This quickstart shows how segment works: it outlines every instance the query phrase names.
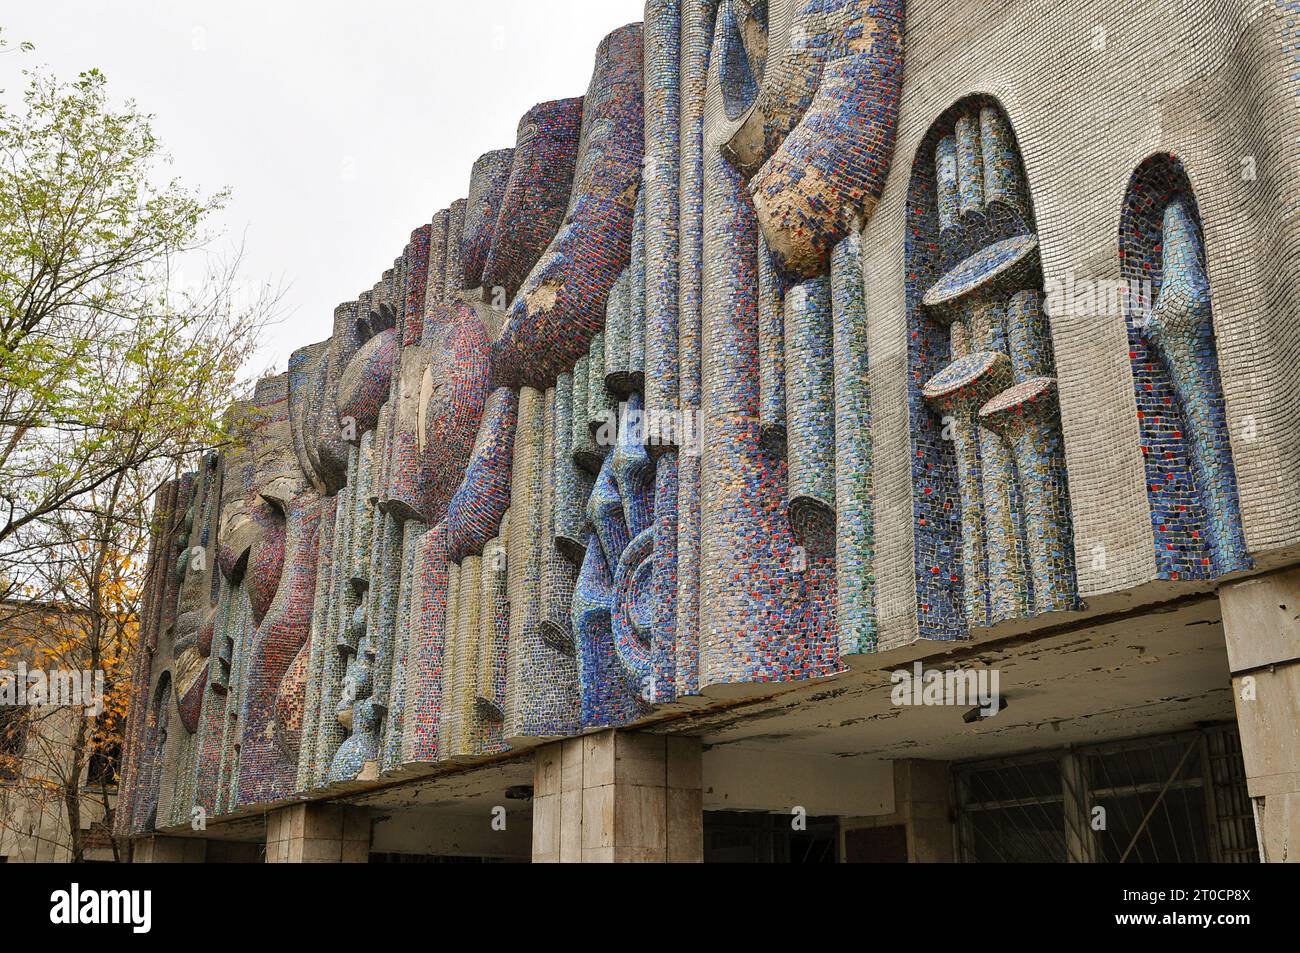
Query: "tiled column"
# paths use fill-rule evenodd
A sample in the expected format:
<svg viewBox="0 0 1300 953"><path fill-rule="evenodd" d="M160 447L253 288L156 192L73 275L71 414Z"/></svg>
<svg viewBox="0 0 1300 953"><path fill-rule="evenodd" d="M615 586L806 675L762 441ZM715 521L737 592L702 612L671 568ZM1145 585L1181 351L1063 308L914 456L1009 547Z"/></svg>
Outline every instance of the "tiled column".
<svg viewBox="0 0 1300 953"><path fill-rule="evenodd" d="M1267 862L1300 861L1300 703L1300 569L1289 570L1225 585L1219 592L1249 794L1254 803L1262 860Z"/></svg>
<svg viewBox="0 0 1300 953"><path fill-rule="evenodd" d="M596 862L693 863L702 861L703 829L701 778L701 747L698 739L631 732L607 731L540 747L536 753L533 860L537 862Z"/></svg>
<svg viewBox="0 0 1300 953"><path fill-rule="evenodd" d="M368 863L370 842L370 819L368 809L336 804L303 803L267 813L266 863Z"/></svg>
<svg viewBox="0 0 1300 953"><path fill-rule="evenodd" d="M204 863L206 858L207 841L199 838L160 836L156 835L137 839L132 843L131 863Z"/></svg>

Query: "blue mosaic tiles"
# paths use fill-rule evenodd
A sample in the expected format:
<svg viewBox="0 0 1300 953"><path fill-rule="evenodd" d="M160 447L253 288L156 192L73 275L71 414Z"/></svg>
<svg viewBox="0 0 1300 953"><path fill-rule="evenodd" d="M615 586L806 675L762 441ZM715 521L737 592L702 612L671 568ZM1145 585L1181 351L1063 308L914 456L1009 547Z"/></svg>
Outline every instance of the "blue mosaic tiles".
<svg viewBox="0 0 1300 953"><path fill-rule="evenodd" d="M1130 349L1159 577L1172 580L1213 578L1252 565L1246 550L1215 341L1212 304L1196 202L1182 165L1174 155L1153 155L1134 172L1124 203L1120 231L1120 275L1129 282L1126 313Z"/></svg>
<svg viewBox="0 0 1300 953"><path fill-rule="evenodd" d="M451 500L447 516L447 542L449 558L458 563L467 555L481 555L489 540L496 538L506 511L511 503L511 475L519 397L509 389L499 388L488 398L477 439L465 471L464 481Z"/></svg>
<svg viewBox="0 0 1300 953"><path fill-rule="evenodd" d="M996 102L976 97L957 104L937 120L920 146L910 181L906 253L916 570L920 634L928 639L962 638L970 628L1076 607L1073 540L1050 339L1042 307L1038 244L1027 190L1012 131Z"/></svg>
<svg viewBox="0 0 1300 953"><path fill-rule="evenodd" d="M596 71L586 98L574 188L563 226L511 305L503 333L493 346L493 366L497 384L546 388L584 352L603 325L605 301L611 287L629 262L632 228L643 157L644 128L641 24L633 24L614 32L603 41L597 55Z"/></svg>
<svg viewBox="0 0 1300 953"><path fill-rule="evenodd" d="M830 276L811 279L793 285L784 295L784 359L786 383L787 430L786 451L790 523L796 538L806 547L824 549L828 543L833 547L835 502L835 429L832 302Z"/></svg>
<svg viewBox="0 0 1300 953"><path fill-rule="evenodd" d="M827 0L797 6L792 29L811 41L799 44L798 63L789 68L772 70L748 126L762 126L771 112L783 118L749 134L749 142L734 144L740 167L754 176L750 184L758 217L770 247L784 269L808 278L825 272L833 246L870 215L881 193L891 161L902 80L904 0ZM778 98L787 107L784 111L772 105ZM793 119L787 136L779 133Z"/></svg>
<svg viewBox="0 0 1300 953"><path fill-rule="evenodd" d="M654 530L651 524L654 503L653 466L635 428L628 426L626 414L619 429L618 444L606 457L586 508L591 530L587 536L585 555L575 590L572 622L577 654L581 723L586 727L620 724L646 711L647 698L655 698L651 647L653 618ZM641 408L640 395L634 395L627 407L638 412Z"/></svg>

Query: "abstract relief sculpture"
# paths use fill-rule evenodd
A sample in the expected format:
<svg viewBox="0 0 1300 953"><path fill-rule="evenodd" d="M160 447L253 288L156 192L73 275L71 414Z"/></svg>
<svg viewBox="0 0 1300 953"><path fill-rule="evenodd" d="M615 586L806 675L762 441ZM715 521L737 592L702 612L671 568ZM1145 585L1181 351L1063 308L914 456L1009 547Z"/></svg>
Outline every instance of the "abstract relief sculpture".
<svg viewBox="0 0 1300 953"><path fill-rule="evenodd" d="M485 289L502 289L504 301L510 301L559 228L570 196L583 114L583 98L538 104L522 118L505 188L498 205L498 218L480 281Z"/></svg>
<svg viewBox="0 0 1300 953"><path fill-rule="evenodd" d="M1212 302L1197 204L1181 163L1172 155L1151 156L1133 175L1122 211L1120 233L1121 275L1137 293L1128 296L1129 341L1159 576L1170 580L1212 578L1251 566L1245 544L1215 340Z"/></svg>
<svg viewBox="0 0 1300 953"><path fill-rule="evenodd" d="M727 4L746 52L749 75L759 77L757 99L724 148L750 181L756 212L769 246L783 267L803 277L824 273L834 244L859 229L870 216L883 188L892 153L902 75L902 43L904 0L828 0L816 4L800 0L737 1ZM786 41L772 50L763 34ZM737 78L741 91L750 83L743 71ZM767 31L759 29L762 19L771 24ZM722 47L724 57L735 48Z"/></svg>
<svg viewBox="0 0 1300 953"><path fill-rule="evenodd" d="M1079 327L1044 295L1043 250L1062 248L1043 202L1041 230L1018 140L999 102L971 95L933 116L924 62L909 86L906 167L891 169L903 87L905 0L645 0L645 22L616 29L600 44L585 95L541 102L519 118L514 139L475 161L461 196L416 224L379 275L320 321L320 332L229 409L229 442L158 491L116 833L178 827L199 807L213 817L454 770L586 730L644 724L682 709L746 703L782 684L834 677L883 648L1021 629L1017 622L1079 608L1071 482L1097 497L1095 468L1064 452L1079 428ZM1155 552L1147 578L1206 581L1249 567L1214 322L1235 316L1215 309L1197 198L1178 159L1159 153L1137 167L1124 198L1118 232L1129 347ZM1080 537L1096 531L1095 503L1079 506ZM1058 403L1058 359L1068 400ZM928 43L934 16L916 26Z"/></svg>
<svg viewBox="0 0 1300 953"><path fill-rule="evenodd" d="M217 814L416 764L457 762L603 725L625 724L685 695L835 673L842 657L875 647L870 418L859 228L874 207L891 154L901 63L901 1L818 5L650 0L645 23L617 30L601 44L587 96L539 104L521 118L515 145L478 159L465 197L418 227L381 279L333 312L330 338L294 352L287 373L268 378L230 412L231 447L162 491L131 740L135 753L123 780L122 833L184 822L192 804ZM819 39L813 63L788 44L793 21Z"/></svg>
<svg viewBox="0 0 1300 953"><path fill-rule="evenodd" d="M161 492L132 741L119 826L124 833L184 822L193 803L215 813L276 802L337 782L373 779L404 765L459 762L592 727L627 724L685 695L834 674L843 657L875 647L871 447L859 228L874 208L891 155L901 61L902 2L817 4L650 0L646 22L618 29L601 44L587 96L541 103L521 118L514 147L485 153L473 167L466 195L418 227L380 280L334 311L329 338L294 352L287 373L260 381L251 400L231 408L231 447ZM793 21L819 39L814 63L789 46ZM769 56L769 21L780 28Z"/></svg>
<svg viewBox="0 0 1300 953"><path fill-rule="evenodd" d="M909 192L909 230L906 238L908 311L916 566L920 633L928 638L957 638L971 628L1076 607L1073 542L1051 340L1044 312L1038 242L1027 186L1011 128L998 104L976 97L957 104L935 123L919 149Z"/></svg>
<svg viewBox="0 0 1300 953"><path fill-rule="evenodd" d="M896 225L873 220L891 168L903 71L904 0L647 0L645 23L618 28L600 44L586 96L542 102L519 119L515 142L477 160L461 197L413 228L381 277L323 318L322 334L229 411L230 444L160 490L117 831L126 834L185 823L196 805L213 814L288 802L336 784L381 782L417 765L432 773L593 728L636 724L689 697L750 698L760 685L833 677L859 656L910 638L957 639L984 627L1079 607L1064 439L1033 203L1016 139L1003 108L985 95L962 100L937 117L895 178L906 177L903 312L882 315L871 246ZM1215 348L1211 300L1196 199L1176 159L1158 155L1137 170L1125 201L1120 238L1124 277L1153 280L1149 306L1129 309L1129 331L1160 576L1205 579L1248 566ZM876 429L873 410L906 373L908 430ZM879 519L911 492L901 526Z"/></svg>
<svg viewBox="0 0 1300 953"><path fill-rule="evenodd" d="M493 348L493 365L499 384L542 387L572 364L603 325L604 303L611 287L629 261L633 218L642 167L644 134L641 24L634 24L609 35L598 50L596 71L585 100L573 189L563 225L511 304L504 332Z"/></svg>
<svg viewBox="0 0 1300 953"><path fill-rule="evenodd" d="M669 681L652 665L653 610L655 467L643 443L641 395L633 393L617 423L605 418L598 424L606 431L602 443L608 450L587 502L586 514L589 525L583 562L574 588L573 629L578 662L582 722L584 726L619 724L644 711L645 705L658 699L658 685Z"/></svg>

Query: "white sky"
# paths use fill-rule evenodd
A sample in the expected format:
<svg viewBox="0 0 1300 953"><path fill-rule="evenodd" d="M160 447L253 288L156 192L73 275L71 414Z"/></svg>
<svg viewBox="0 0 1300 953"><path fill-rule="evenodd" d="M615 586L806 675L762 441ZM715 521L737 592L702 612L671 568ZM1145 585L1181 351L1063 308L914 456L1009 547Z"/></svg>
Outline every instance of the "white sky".
<svg viewBox="0 0 1300 953"><path fill-rule="evenodd" d="M229 186L234 195L220 223L227 244L245 240L245 279L286 286L284 322L270 329L253 374L273 365L282 371L292 350L330 335L333 307L370 287L401 251L410 232L467 191L472 161L488 150L514 146L518 119L536 102L585 94L599 41L614 28L643 19L644 0L314 0L20 0L8 0L0 11L0 22L10 43L34 42L35 53L0 57L0 87L14 94L23 85L16 71L39 62L68 80L91 66L102 70L116 99L134 98L143 111L155 114L155 131L174 158L173 172L187 185L210 191Z"/></svg>

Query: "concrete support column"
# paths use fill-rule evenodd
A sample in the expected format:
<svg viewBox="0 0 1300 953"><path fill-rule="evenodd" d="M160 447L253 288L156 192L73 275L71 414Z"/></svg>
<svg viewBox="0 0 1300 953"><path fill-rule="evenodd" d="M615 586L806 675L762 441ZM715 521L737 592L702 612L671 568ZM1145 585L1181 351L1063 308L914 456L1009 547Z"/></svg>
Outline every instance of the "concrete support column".
<svg viewBox="0 0 1300 953"><path fill-rule="evenodd" d="M893 764L894 784L894 811L883 815L845 819L841 826L844 840L842 855L849 862L868 860L905 860L911 863L954 861L954 830L947 762L897 759Z"/></svg>
<svg viewBox="0 0 1300 953"><path fill-rule="evenodd" d="M1300 569L1292 569L1225 585L1219 592L1249 795L1253 799L1262 860L1266 862L1300 862Z"/></svg>
<svg viewBox="0 0 1300 953"><path fill-rule="evenodd" d="M370 844L370 818L368 809L331 803L302 803L270 812L267 817L266 863L368 863Z"/></svg>
<svg viewBox="0 0 1300 953"><path fill-rule="evenodd" d="M699 863L703 853L702 764L700 741L694 738L611 730L544 746L536 750L533 816L533 862L588 862Z"/></svg>
<svg viewBox="0 0 1300 953"><path fill-rule="evenodd" d="M131 850L131 863L202 863L206 862L207 840L199 838L179 837L154 835L133 840Z"/></svg>

